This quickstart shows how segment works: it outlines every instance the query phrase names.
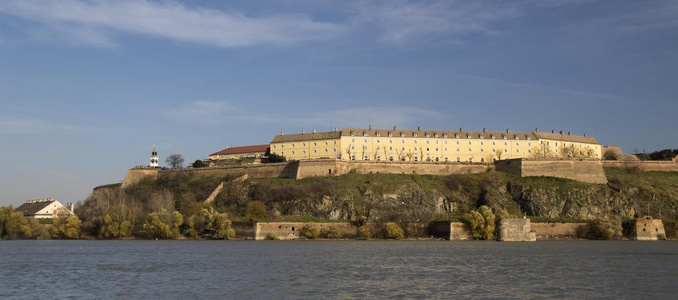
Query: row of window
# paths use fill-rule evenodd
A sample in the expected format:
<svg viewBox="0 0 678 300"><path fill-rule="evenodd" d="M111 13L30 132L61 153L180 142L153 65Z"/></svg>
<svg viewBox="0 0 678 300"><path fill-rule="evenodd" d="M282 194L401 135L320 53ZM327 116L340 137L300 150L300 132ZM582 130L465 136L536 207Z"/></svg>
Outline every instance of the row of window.
<svg viewBox="0 0 678 300"><path fill-rule="evenodd" d="M381 146L377 146L376 149L377 151L381 150ZM413 151L417 151L420 150L416 147L413 147ZM368 150L368 146L363 146L363 150ZM352 145L350 149L355 150L355 145ZM388 150L393 151L393 147L391 145ZM472 148L468 148L468 152L473 152ZM407 150L406 149L405 147L401 147L402 152L403 151ZM518 153L520 152L520 149L515 149L517 154ZM429 147L426 147L426 151L431 151ZM460 148L456 148L456 152L460 152ZM484 152L484 148L480 148L480 152ZM508 153L508 149L504 149L504 153ZM436 146L435 151L439 151L439 150L438 146L437 148ZM448 151L448 150L447 146L446 148L445 146L444 151ZM495 147L494 149L493 147L492 152L496 152L496 151ZM528 149L528 153L532 153L530 149Z"/></svg>
<svg viewBox="0 0 678 300"><path fill-rule="evenodd" d="M474 138L472 134L466 134L465 136L469 139ZM520 139L519 135L514 134L512 139ZM369 134L365 131L363 131L363 136L368 138ZM463 136L459 134L455 134L453 138L459 138ZM501 134L501 138L508 139L508 135ZM413 132L412 137L416 138L419 134ZM399 137L406 137L406 134L401 132ZM424 136L429 139L431 136L428 132ZM439 138L439 134L435 133L433 135L434 138ZM350 134L352 136L356 136L355 131L351 131ZM393 133L389 132L387 137L393 137ZM448 138L448 134L443 134L442 137L444 138ZM480 139L484 139L484 135L479 135L478 138ZM496 137L493 133L490 139L495 139ZM376 131L375 136L379 137L380 133ZM530 136L526 136L527 141L531 139Z"/></svg>
<svg viewBox="0 0 678 300"><path fill-rule="evenodd" d="M432 158L427 156L426 161L429 162L440 162L442 158L436 157ZM365 155L363 160L368 161L371 159L368 155ZM414 155L413 160L414 162L419 161L419 157ZM408 157L404 156L403 156L399 158L402 161L406 161ZM449 162L449 158L444 156L443 161L445 162ZM381 156L379 155L377 156L376 157L376 161L381 161ZM351 159L352 160L356 161L356 156L352 154ZM389 156L389 161L394 161L394 156ZM461 158L457 156L456 161L457 162L461 162ZM468 158L468 162L474 162L472 157ZM479 162L486 162L485 158L481 158ZM496 158L492 158L492 161L496 161Z"/></svg>

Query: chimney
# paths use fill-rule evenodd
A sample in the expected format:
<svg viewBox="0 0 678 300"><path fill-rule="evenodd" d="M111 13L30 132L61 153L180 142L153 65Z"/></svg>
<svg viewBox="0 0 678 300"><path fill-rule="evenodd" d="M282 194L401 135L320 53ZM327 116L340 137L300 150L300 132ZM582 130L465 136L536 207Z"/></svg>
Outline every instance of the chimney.
<svg viewBox="0 0 678 300"><path fill-rule="evenodd" d="M420 131L421 130L421 126L418 126L417 131Z"/></svg>
<svg viewBox="0 0 678 300"><path fill-rule="evenodd" d="M301 134L303 134L301 135L305 134L305 130L302 130Z"/></svg>
<svg viewBox="0 0 678 300"><path fill-rule="evenodd" d="M509 133L509 128L507 128L506 131L506 133Z"/></svg>
<svg viewBox="0 0 678 300"><path fill-rule="evenodd" d="M559 132L562 136L564 132L562 130Z"/></svg>
<svg viewBox="0 0 678 300"><path fill-rule="evenodd" d="M282 130L280 133L281 136L285 134L284 133Z"/></svg>
<svg viewBox="0 0 678 300"><path fill-rule="evenodd" d="M538 128L535 128L535 132L539 132Z"/></svg>
<svg viewBox="0 0 678 300"><path fill-rule="evenodd" d="M225 149L228 149L230 147L227 145L226 144Z"/></svg>
<svg viewBox="0 0 678 300"><path fill-rule="evenodd" d="M463 131L463 127L460 127L459 130L461 133Z"/></svg>
<svg viewBox="0 0 678 300"><path fill-rule="evenodd" d="M552 133L555 133L555 130L552 130Z"/></svg>
<svg viewBox="0 0 678 300"><path fill-rule="evenodd" d="M334 131L337 132L338 130L337 126L336 128L335 126Z"/></svg>
<svg viewBox="0 0 678 300"><path fill-rule="evenodd" d="M317 130L313 129L312 133L316 133L316 131Z"/></svg>
<svg viewBox="0 0 678 300"><path fill-rule="evenodd" d="M571 133L572 132L568 131L568 135L571 135Z"/></svg>
<svg viewBox="0 0 678 300"><path fill-rule="evenodd" d="M369 125L368 129L371 130L372 130L372 125Z"/></svg>
<svg viewBox="0 0 678 300"><path fill-rule="evenodd" d="M393 128L394 132L397 128L395 125Z"/></svg>
<svg viewBox="0 0 678 300"><path fill-rule="evenodd" d="M588 134L586 133L585 132L584 137L588 137Z"/></svg>
<svg viewBox="0 0 678 300"><path fill-rule="evenodd" d="M238 147L241 147L241 144L238 144Z"/></svg>
<svg viewBox="0 0 678 300"><path fill-rule="evenodd" d="M68 210L73 214L74 214L74 204L72 203L68 203L67 206L68 206Z"/></svg>
<svg viewBox="0 0 678 300"><path fill-rule="evenodd" d="M483 128L483 133L486 133L486 128Z"/></svg>

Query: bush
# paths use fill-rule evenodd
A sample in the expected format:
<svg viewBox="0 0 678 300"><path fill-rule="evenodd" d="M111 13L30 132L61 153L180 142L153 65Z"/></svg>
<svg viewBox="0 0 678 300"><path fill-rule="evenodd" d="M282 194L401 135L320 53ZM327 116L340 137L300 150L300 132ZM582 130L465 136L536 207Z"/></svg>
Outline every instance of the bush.
<svg viewBox="0 0 678 300"><path fill-rule="evenodd" d="M201 160L199 159L192 163L193 168L201 168L206 166L206 164Z"/></svg>
<svg viewBox="0 0 678 300"><path fill-rule="evenodd" d="M464 215L464 220L469 226L472 234L474 238L479 239L491 240L494 236L495 226L495 216L492 211L488 206L482 205L478 210L474 210Z"/></svg>
<svg viewBox="0 0 678 300"><path fill-rule="evenodd" d="M250 201L252 202L247 203L246 210L246 218L252 221L263 219L267 216L267 212L266 207L264 203L260 201Z"/></svg>
<svg viewBox="0 0 678 300"><path fill-rule="evenodd" d="M618 160L619 158L617 153L611 150L607 150L604 154L603 156L604 160Z"/></svg>
<svg viewBox="0 0 678 300"><path fill-rule="evenodd" d="M404 237L404 232L402 228L398 225L394 223L389 223L383 228L382 233L384 237L384 238L391 239L399 239Z"/></svg>
<svg viewBox="0 0 678 300"><path fill-rule="evenodd" d="M583 236L589 239L606 240L618 239L622 233L622 229L621 222L612 220L606 220L598 219L589 222L587 226L587 231Z"/></svg>
<svg viewBox="0 0 678 300"><path fill-rule="evenodd" d="M264 238L267 240L280 240L278 236L276 236L278 235L274 233L270 233Z"/></svg>
<svg viewBox="0 0 678 300"><path fill-rule="evenodd" d="M342 238L344 234L342 230L336 225L331 225L328 227L322 229L324 230L321 230L321 234L324 238L333 239L337 239Z"/></svg>
<svg viewBox="0 0 678 300"><path fill-rule="evenodd" d="M357 230L357 237L361 239L369 239L371 235L370 228L366 225L361 225L363 226L359 226Z"/></svg>
<svg viewBox="0 0 678 300"><path fill-rule="evenodd" d="M320 231L319 227L315 224L310 223L306 225L301 228L301 232L303 236L309 239L314 239L320 236Z"/></svg>

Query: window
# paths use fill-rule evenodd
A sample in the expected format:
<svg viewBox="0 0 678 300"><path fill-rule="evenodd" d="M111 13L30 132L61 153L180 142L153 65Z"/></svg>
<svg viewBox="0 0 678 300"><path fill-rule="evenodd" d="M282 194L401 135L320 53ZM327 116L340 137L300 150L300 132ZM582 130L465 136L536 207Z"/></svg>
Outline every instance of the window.
<svg viewBox="0 0 678 300"><path fill-rule="evenodd" d="M484 148L481 148L481 152L484 152Z"/></svg>
<svg viewBox="0 0 678 300"><path fill-rule="evenodd" d="M402 149L404 152L405 148L406 147L402 147L401 151Z"/></svg>
<svg viewBox="0 0 678 300"><path fill-rule="evenodd" d="M336 141L333 141L333 144L336 145Z"/></svg>
<svg viewBox="0 0 678 300"><path fill-rule="evenodd" d="M278 147L275 145L273 145L273 148L276 149Z"/></svg>
<svg viewBox="0 0 678 300"><path fill-rule="evenodd" d="M327 148L325 148L325 152L328 153L329 152Z"/></svg>
<svg viewBox="0 0 678 300"><path fill-rule="evenodd" d="M296 151L292 150L292 154L295 154L295 152Z"/></svg>
<svg viewBox="0 0 678 300"><path fill-rule="evenodd" d="M516 152L519 153L519 149L516 149Z"/></svg>
<svg viewBox="0 0 678 300"><path fill-rule="evenodd" d="M355 160L355 155L352 155L351 158L351 160Z"/></svg>
<svg viewBox="0 0 678 300"><path fill-rule="evenodd" d="M471 141L467 142L470 144L468 145L472 145L472 142Z"/></svg>
<svg viewBox="0 0 678 300"><path fill-rule="evenodd" d="M302 142L302 146L305 147L306 145L305 141L303 144Z"/></svg>
<svg viewBox="0 0 678 300"><path fill-rule="evenodd" d="M352 149L354 150L355 149L355 145L352 145L351 148Z"/></svg>
<svg viewBox="0 0 678 300"><path fill-rule="evenodd" d="M447 144L447 141L444 141L444 144Z"/></svg>
<svg viewBox="0 0 678 300"><path fill-rule="evenodd" d="M516 142L516 146L520 146L519 142Z"/></svg>
<svg viewBox="0 0 678 300"><path fill-rule="evenodd" d="M425 143L430 144L430 141L428 140L425 141L427 142Z"/></svg>
<svg viewBox="0 0 678 300"><path fill-rule="evenodd" d="M418 156L415 156L414 159L415 162L418 161Z"/></svg>
<svg viewBox="0 0 678 300"><path fill-rule="evenodd" d="M333 151L336 152L337 151L336 148L333 148Z"/></svg>
<svg viewBox="0 0 678 300"><path fill-rule="evenodd" d="M369 160L369 156L367 155L365 155L364 158L365 161Z"/></svg>
<svg viewBox="0 0 678 300"><path fill-rule="evenodd" d="M393 148L392 146L391 146L389 146L389 150L391 150L392 152Z"/></svg>
<svg viewBox="0 0 678 300"><path fill-rule="evenodd" d="M483 158L481 158L481 162L484 162L486 160Z"/></svg>
<svg viewBox="0 0 678 300"><path fill-rule="evenodd" d="M456 148L458 149L455 151L459 152L460 150L460 148Z"/></svg>
<svg viewBox="0 0 678 300"><path fill-rule="evenodd" d="M428 148L427 146L426 151L430 151L429 146Z"/></svg>
<svg viewBox="0 0 678 300"><path fill-rule="evenodd" d="M505 151L503 152L508 153L508 150L506 149L503 150Z"/></svg>
<svg viewBox="0 0 678 300"><path fill-rule="evenodd" d="M496 149L494 148L493 147L492 152L496 152Z"/></svg>
<svg viewBox="0 0 678 300"><path fill-rule="evenodd" d="M482 141L479 143L482 145L484 145L484 142Z"/></svg>
<svg viewBox="0 0 678 300"><path fill-rule="evenodd" d="M446 162L450 161L449 160L448 157L445 157L444 160Z"/></svg>
<svg viewBox="0 0 678 300"><path fill-rule="evenodd" d="M368 149L368 146L365 145L364 147L363 145L363 149L366 150Z"/></svg>
<svg viewBox="0 0 678 300"><path fill-rule="evenodd" d="M306 154L306 151L304 150L303 149L302 154Z"/></svg>
<svg viewBox="0 0 678 300"><path fill-rule="evenodd" d="M402 156L401 159L401 161L406 161L406 156Z"/></svg>
<svg viewBox="0 0 678 300"><path fill-rule="evenodd" d="M459 145L459 141L457 141L456 144Z"/></svg>
<svg viewBox="0 0 678 300"><path fill-rule="evenodd" d="M380 143L380 139L377 139L376 142L379 143Z"/></svg>
<svg viewBox="0 0 678 300"><path fill-rule="evenodd" d="M376 160L379 161L381 160L381 156L377 156Z"/></svg>
<svg viewBox="0 0 678 300"><path fill-rule="evenodd" d="M393 161L394 159L393 155L392 157L391 155L389 158L389 161Z"/></svg>
<svg viewBox="0 0 678 300"><path fill-rule="evenodd" d="M355 139L354 138L350 139L353 141L351 142L355 142Z"/></svg>
<svg viewBox="0 0 678 300"><path fill-rule="evenodd" d="M417 144L419 142L416 140L414 140L414 143Z"/></svg>
<svg viewBox="0 0 678 300"><path fill-rule="evenodd" d="M328 143L329 142L325 141L325 145L328 145Z"/></svg>
<svg viewBox="0 0 678 300"><path fill-rule="evenodd" d="M417 147L414 147L414 151L417 151Z"/></svg>
<svg viewBox="0 0 678 300"><path fill-rule="evenodd" d="M317 150L315 149L314 148L313 153L317 153Z"/></svg>
<svg viewBox="0 0 678 300"><path fill-rule="evenodd" d="M404 145L405 141L404 138L403 140L401 140Z"/></svg>
<svg viewBox="0 0 678 300"><path fill-rule="evenodd" d="M469 148L469 152L472 152L472 150L473 149Z"/></svg>
<svg viewBox="0 0 678 300"><path fill-rule="evenodd" d="M439 151L439 149L440 148L436 147L435 151Z"/></svg>
<svg viewBox="0 0 678 300"><path fill-rule="evenodd" d="M436 162L439 162L439 158L437 156L435 159Z"/></svg>
<svg viewBox="0 0 678 300"><path fill-rule="evenodd" d="M389 143L393 143L391 139L390 138Z"/></svg>
<svg viewBox="0 0 678 300"><path fill-rule="evenodd" d="M470 157L469 160L469 162L473 162L473 157Z"/></svg>
<svg viewBox="0 0 678 300"><path fill-rule="evenodd" d="M447 146L446 148L445 146L444 151L447 152L448 150Z"/></svg>
<svg viewBox="0 0 678 300"><path fill-rule="evenodd" d="M461 161L459 156L458 158L457 156L457 162L460 162Z"/></svg>
<svg viewBox="0 0 678 300"><path fill-rule="evenodd" d="M507 142L505 142L505 146L507 146Z"/></svg>
<svg viewBox="0 0 678 300"><path fill-rule="evenodd" d="M380 146L378 146L377 145L376 150L381 150Z"/></svg>
<svg viewBox="0 0 678 300"><path fill-rule="evenodd" d="M315 142L312 144L315 146L317 146L317 143Z"/></svg>
<svg viewBox="0 0 678 300"><path fill-rule="evenodd" d="M532 150L528 149L528 153L531 153L531 151Z"/></svg>
<svg viewBox="0 0 678 300"><path fill-rule="evenodd" d="M292 143L292 147L295 147L295 145L296 144Z"/></svg>

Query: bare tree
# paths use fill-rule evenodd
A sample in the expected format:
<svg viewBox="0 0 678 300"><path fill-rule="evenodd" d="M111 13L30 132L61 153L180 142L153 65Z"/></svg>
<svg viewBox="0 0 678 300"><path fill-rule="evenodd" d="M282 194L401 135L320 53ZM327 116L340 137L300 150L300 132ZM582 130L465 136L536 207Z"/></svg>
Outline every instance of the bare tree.
<svg viewBox="0 0 678 300"><path fill-rule="evenodd" d="M181 168L183 167L184 159L182 155L180 154L172 154L167 157L165 161L170 167L175 168Z"/></svg>

